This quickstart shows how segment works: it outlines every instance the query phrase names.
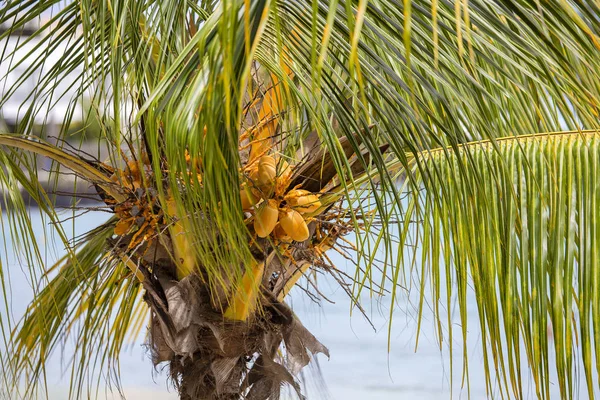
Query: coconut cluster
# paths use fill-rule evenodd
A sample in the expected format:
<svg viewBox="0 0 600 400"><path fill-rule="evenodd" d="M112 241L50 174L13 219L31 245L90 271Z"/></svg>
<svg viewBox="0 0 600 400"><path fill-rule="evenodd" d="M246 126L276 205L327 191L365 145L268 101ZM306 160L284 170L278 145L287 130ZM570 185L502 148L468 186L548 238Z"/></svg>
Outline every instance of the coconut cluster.
<svg viewBox="0 0 600 400"><path fill-rule="evenodd" d="M128 248L132 250L144 242L150 245L154 242L161 228L165 224L164 215L159 204L158 193L154 188L145 186L142 181L151 179L152 171L147 157L144 153L139 161L125 159L126 163L124 169L114 169L110 180L128 193L127 200L114 205L114 210L118 220L113 232L119 236L130 235Z"/></svg>
<svg viewBox="0 0 600 400"><path fill-rule="evenodd" d="M270 155L264 155L244 169L240 193L243 211L250 213L249 222L253 221L253 229L257 236L261 238L271 237L280 241L303 241L308 239L310 235L308 227L311 217L322 205L317 194L296 187L288 190L289 185L292 174L292 169L286 161L281 158L277 159Z"/></svg>

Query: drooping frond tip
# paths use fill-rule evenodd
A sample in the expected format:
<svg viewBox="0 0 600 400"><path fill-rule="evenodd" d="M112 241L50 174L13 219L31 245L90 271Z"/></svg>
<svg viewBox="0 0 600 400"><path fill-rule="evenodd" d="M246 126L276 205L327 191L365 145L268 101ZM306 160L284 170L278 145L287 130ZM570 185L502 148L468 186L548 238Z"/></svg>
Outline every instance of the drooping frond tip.
<svg viewBox="0 0 600 400"><path fill-rule="evenodd" d="M600 204L599 178L600 135L596 130L516 137L461 146L458 153L443 149L421 155L421 162L427 166L428 175L415 174L427 190L409 198L409 202L420 207L407 207L424 222L419 234L423 250L421 271L426 271L423 277L433 288L432 303L436 319L448 321L439 337L453 347L452 330L461 330L454 337L462 337L466 347L466 336L481 335L489 394L498 388L505 397L525 398L527 393L524 383L532 379L537 398L549 398L553 392L552 369L556 374L560 398L577 398L579 377L585 379L588 396L592 397L596 389L596 360L600 354L595 342L600 319L596 306L599 245L596 219ZM480 324L475 328L468 323L467 301L471 301L467 287L473 285ZM453 325L451 312L456 300L461 328ZM530 368L522 368L524 361Z"/></svg>

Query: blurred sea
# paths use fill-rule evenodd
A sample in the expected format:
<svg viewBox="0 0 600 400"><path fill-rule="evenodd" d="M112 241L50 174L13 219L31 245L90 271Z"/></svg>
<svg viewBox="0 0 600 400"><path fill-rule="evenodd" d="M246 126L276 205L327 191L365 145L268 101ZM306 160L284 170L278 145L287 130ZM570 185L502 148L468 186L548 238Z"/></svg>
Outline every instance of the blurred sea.
<svg viewBox="0 0 600 400"><path fill-rule="evenodd" d="M308 399L356 400L363 399L420 399L424 400L469 398L469 390L461 388L462 372L462 342L456 316L454 326L453 376L450 375L450 360L446 345L440 351L436 339L433 321L430 314L425 314L420 333L418 349L415 353L417 318L415 297L401 295L396 304L390 338L391 347L388 354L388 335L389 303L374 297L370 299L367 292L361 299L374 328L356 308L351 315L349 298L334 281L320 278L318 287L334 304L324 301L319 304L313 302L300 290L293 291L289 301L305 326L330 350L331 360L322 355L304 371ZM155 371L143 346L142 336L121 355L121 371L123 391L127 400L155 400L178 399L175 390L167 384L166 374ZM8 215L3 214L5 224L0 237L6 244L2 261L5 273L10 275L11 283L9 301L13 319L18 319L23 313L32 296L28 265L16 262L15 253L16 249L8 231L6 223ZM471 293L468 324L472 329L468 340L470 399L486 399L483 361L478 334L478 320L474 297ZM48 364L49 399L54 400L67 399L68 393L69 366L63 362L68 359L68 347L62 359L61 354L55 354ZM59 240L37 209L33 207L30 211L34 231L41 243L47 243L41 254L48 265L65 251ZM74 227L70 220L62 224L69 235L78 235L91 229L110 216L106 213L92 212L79 217ZM352 266L342 257L333 258L338 268L352 270ZM118 399L120 394L109 390L100 394L99 398ZM528 398L534 398L530 384Z"/></svg>

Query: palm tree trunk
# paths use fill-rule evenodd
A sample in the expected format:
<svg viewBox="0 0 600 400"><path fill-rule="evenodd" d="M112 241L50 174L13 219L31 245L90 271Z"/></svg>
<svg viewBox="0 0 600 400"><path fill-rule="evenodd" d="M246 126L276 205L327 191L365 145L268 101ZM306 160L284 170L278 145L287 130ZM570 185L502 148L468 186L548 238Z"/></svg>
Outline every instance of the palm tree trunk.
<svg viewBox="0 0 600 400"><path fill-rule="evenodd" d="M327 349L320 343L302 326L289 307L264 291L260 311L247 321L233 321L225 319L222 313L215 309L208 288L197 274L192 274L178 282L163 272L144 281L147 288L146 299L153 313L148 343L155 366L167 361L171 376L179 392L181 400L228 400L239 399L242 395L255 400L277 399L282 385L287 383L300 395L299 385L293 376L310 361L311 355L320 352L328 354ZM285 343L285 354L278 351Z"/></svg>

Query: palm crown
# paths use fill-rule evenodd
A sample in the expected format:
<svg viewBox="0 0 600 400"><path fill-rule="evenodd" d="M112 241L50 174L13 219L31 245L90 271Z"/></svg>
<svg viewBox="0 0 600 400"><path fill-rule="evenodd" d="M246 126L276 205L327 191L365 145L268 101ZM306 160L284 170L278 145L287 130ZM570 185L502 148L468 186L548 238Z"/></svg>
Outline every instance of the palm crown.
<svg viewBox="0 0 600 400"><path fill-rule="evenodd" d="M598 155L599 25L596 2L491 0L445 1L242 1L202 2L82 0L64 3L8 1L0 12L0 23L12 26L2 38L43 14L52 18L34 34L47 49L68 40L67 51L48 69L17 131L0 135L1 181L8 187L19 181L53 222L59 221L51 197L37 181L34 153L56 160L55 176L66 168L95 187L112 219L72 243L58 225L56 229L69 251L55 266L44 266L20 193L10 190L10 228L23 243L30 270L42 283L24 318L15 324L3 315L5 385L16 392L25 377L29 378L23 396L33 396L44 375L44 363L66 334L79 344L73 362L72 397L80 398L88 375L116 365L125 337L140 331L149 314L149 342L155 363L167 362L182 398L275 398L282 382L300 390L295 376L316 352L327 352L283 302L287 293L310 268L326 271L352 286L355 300L365 290L389 295L392 303L410 287L419 292L421 311L429 299L439 326L439 340L453 346L454 329L467 345L466 293L475 290L490 395L496 381L503 396L522 398L524 382L532 377L538 398L549 397L549 368L556 368L561 396L574 397L578 367L583 366L589 393L593 394L600 324L596 214L598 207ZM37 104L54 101L62 80L79 65L85 65L78 92L90 94L103 131L98 143L108 149L109 158L100 160L29 136ZM343 276L326 254L337 250L357 264L354 276ZM450 309L457 303L462 325L453 328ZM31 60L29 75L44 63L43 57ZM17 66L9 51L1 60ZM73 114L66 114L62 140ZM550 323L554 343L544 335ZM528 362L532 373L521 369L522 359ZM9 85L8 94L22 83L22 79Z"/></svg>

